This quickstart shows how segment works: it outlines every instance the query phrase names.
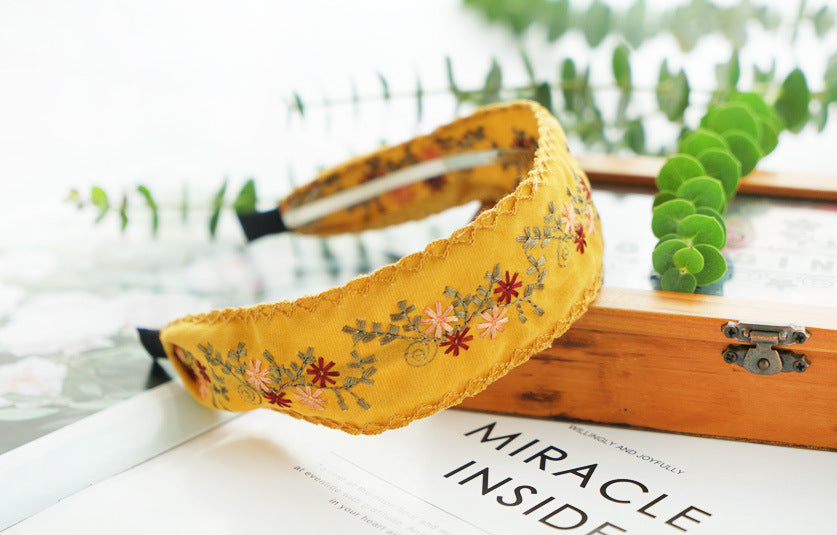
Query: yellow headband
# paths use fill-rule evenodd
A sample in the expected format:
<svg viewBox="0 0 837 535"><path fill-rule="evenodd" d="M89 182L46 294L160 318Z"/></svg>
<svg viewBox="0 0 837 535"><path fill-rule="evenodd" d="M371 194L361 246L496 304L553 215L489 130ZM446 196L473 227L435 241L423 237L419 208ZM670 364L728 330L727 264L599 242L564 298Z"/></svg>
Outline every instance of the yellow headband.
<svg viewBox="0 0 837 535"><path fill-rule="evenodd" d="M234 411L268 408L351 433L373 434L398 427L461 402L547 347L584 313L601 285L602 245L598 217L591 201L588 181L566 149L565 135L555 118L534 102L492 105L407 143L358 158L322 173L314 182L292 193L279 207L282 214L369 182L387 173L446 155L501 149L528 149L526 161L502 159L475 169L456 170L382 194L354 206L296 226L296 232L325 234L375 228L419 218L468 201L497 202L466 226L391 265L314 296L244 308L220 310L175 320L160 332L162 347L190 393L205 406Z"/></svg>

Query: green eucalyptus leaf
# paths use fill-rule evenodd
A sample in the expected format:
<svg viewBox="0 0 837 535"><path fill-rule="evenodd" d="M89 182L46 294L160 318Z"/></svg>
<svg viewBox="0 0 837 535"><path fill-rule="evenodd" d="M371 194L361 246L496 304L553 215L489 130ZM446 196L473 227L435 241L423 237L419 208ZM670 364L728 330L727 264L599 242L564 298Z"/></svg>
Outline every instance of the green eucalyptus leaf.
<svg viewBox="0 0 837 535"><path fill-rule="evenodd" d="M701 271L704 266L704 259L700 252L693 247L686 247L675 252L672 258L675 266L681 270L690 273L695 274Z"/></svg>
<svg viewBox="0 0 837 535"><path fill-rule="evenodd" d="M762 70L756 65L753 66L753 75L754 83L767 86L771 84L775 77L776 71L776 67L775 58L773 58L770 68L767 70Z"/></svg>
<svg viewBox="0 0 837 535"><path fill-rule="evenodd" d="M636 0L626 13L624 19L623 34L626 40L632 47L637 48L641 45L646 35L646 11L645 0Z"/></svg>
<svg viewBox="0 0 837 535"><path fill-rule="evenodd" d="M716 220L710 216L698 214L694 214L685 218L679 222L676 232L684 240L694 245L705 244L711 245L719 249L723 248L725 244L725 231L723 226Z"/></svg>
<svg viewBox="0 0 837 535"><path fill-rule="evenodd" d="M301 115L299 116L304 116L305 107L301 97L298 93L294 92L293 94L294 104L294 109Z"/></svg>
<svg viewBox="0 0 837 535"><path fill-rule="evenodd" d="M119 214L120 218L120 230L124 232L127 226L128 220L127 212L127 208L128 202L127 195L123 195L122 200L120 204Z"/></svg>
<svg viewBox="0 0 837 535"><path fill-rule="evenodd" d="M710 177L703 176L691 178L682 184L675 193L677 198L690 201L694 204L695 208L705 206L713 209L719 212L724 212L726 207L726 199L724 194L723 187L719 181Z"/></svg>
<svg viewBox="0 0 837 535"><path fill-rule="evenodd" d="M719 148L725 150L729 150L728 144L724 138L712 131L704 129L700 129L690 133L683 138L679 145L679 152L697 157L698 155L711 148Z"/></svg>
<svg viewBox="0 0 837 535"><path fill-rule="evenodd" d="M652 206L656 207L662 204L671 200L676 199L676 195L671 191L661 191L655 195Z"/></svg>
<svg viewBox="0 0 837 535"><path fill-rule="evenodd" d="M255 182L253 178L247 180L239 192L234 203L234 209L237 214L248 213L252 213L256 211L256 206L257 200Z"/></svg>
<svg viewBox="0 0 837 535"><path fill-rule="evenodd" d="M672 267L665 272L661 279L661 286L663 290L684 293L694 293L697 285L696 279L694 275L690 273L683 273L677 267Z"/></svg>
<svg viewBox="0 0 837 535"><path fill-rule="evenodd" d="M587 9L582 29L587 43L593 48L597 47L604 39L610 31L611 27L611 8L600 0L595 0Z"/></svg>
<svg viewBox="0 0 837 535"><path fill-rule="evenodd" d="M754 113L745 105L736 103L728 103L714 108L708 112L704 116L701 121L701 127L715 132L721 135L730 130L739 130L749 134L754 138L758 139L760 135L758 124Z"/></svg>
<svg viewBox="0 0 837 535"><path fill-rule="evenodd" d="M751 92L739 92L732 94L729 98L730 102L744 105L761 120L770 124L774 130L781 131L784 126L782 121L775 112L764 100L761 95Z"/></svg>
<svg viewBox="0 0 837 535"><path fill-rule="evenodd" d="M641 154L645 151L645 134L643 125L641 121L637 119L629 122L625 131L624 138L625 143L634 153Z"/></svg>
<svg viewBox="0 0 837 535"><path fill-rule="evenodd" d="M386 103L391 99L391 95L388 82L382 73L378 72L377 75L381 84L382 88L382 93L383 99Z"/></svg>
<svg viewBox="0 0 837 535"><path fill-rule="evenodd" d="M628 57L629 53L628 48L624 45L619 45L614 49L612 59L612 67L614 79L617 85L621 91L626 92L630 91L631 87L631 71Z"/></svg>
<svg viewBox="0 0 837 535"><path fill-rule="evenodd" d="M150 210L152 215L152 234L156 235L159 227L159 221L158 208L150 192L146 186L140 185L137 189L139 193L143 196L147 206Z"/></svg>
<svg viewBox="0 0 837 535"><path fill-rule="evenodd" d="M829 58L824 77L824 88L823 107L824 107L833 102L837 102L837 52Z"/></svg>
<svg viewBox="0 0 837 535"><path fill-rule="evenodd" d="M546 10L543 16L548 28L547 35L547 39L550 43L554 42L565 33L568 27L569 13L569 0L559 0L544 4Z"/></svg>
<svg viewBox="0 0 837 535"><path fill-rule="evenodd" d="M652 231L657 238L672 233L677 232L677 228L681 220L695 213L696 211L694 204L688 200L680 199L673 199L657 206L653 210L652 225Z"/></svg>
<svg viewBox="0 0 837 535"><path fill-rule="evenodd" d="M756 140L748 134L740 131L732 130L724 133L724 138L729 146L731 153L738 159L741 164L741 177L749 175L755 168L762 155L761 150Z"/></svg>
<svg viewBox="0 0 837 535"><path fill-rule="evenodd" d="M812 21L816 35L822 39L835 26L835 12L828 6L826 5L821 7L812 17Z"/></svg>
<svg viewBox="0 0 837 535"><path fill-rule="evenodd" d="M726 261L718 248L708 244L700 244L695 246L695 249L700 252L704 260L704 265L702 270L694 274L697 284L703 286L710 284L720 279L726 273L727 269Z"/></svg>
<svg viewBox="0 0 837 535"><path fill-rule="evenodd" d="M536 77L533 65L530 58L528 54L525 50L521 48L520 53L521 57L521 61L523 62L530 84L535 85L536 81Z"/></svg>
<svg viewBox="0 0 837 535"><path fill-rule="evenodd" d="M740 162L727 151L717 148L712 148L704 151L697 157L705 170L705 174L720 181L723 187L724 194L727 202L732 199L737 189L741 174L741 167Z"/></svg>
<svg viewBox="0 0 837 535"><path fill-rule="evenodd" d="M103 219L109 209L109 202L107 194L99 187L94 186L91 190L91 199L93 204L99 211L99 212L95 221L97 223Z"/></svg>
<svg viewBox="0 0 837 535"><path fill-rule="evenodd" d="M488 104L500 101L500 91L502 87L502 71L496 59L492 59L491 66L487 74L482 92L482 97L481 102L484 104Z"/></svg>
<svg viewBox="0 0 837 535"><path fill-rule="evenodd" d="M670 233L663 236L659 238L659 242L657 243L660 243L671 240L679 240L680 238L679 234L674 233Z"/></svg>
<svg viewBox="0 0 837 535"><path fill-rule="evenodd" d="M655 271L660 274L664 273L669 269L675 266L673 258L676 252L690 247L685 241L678 239L670 239L665 241L661 241L655 248L652 254L652 264Z"/></svg>
<svg viewBox="0 0 837 535"><path fill-rule="evenodd" d="M576 112L576 94L578 90L577 70L574 61L568 57L562 62L561 73L561 83L564 102L565 110L569 112Z"/></svg>
<svg viewBox="0 0 837 535"><path fill-rule="evenodd" d="M788 75L781 86L778 98L774 104L774 108L786 128L794 132L800 131L807 121L810 115L809 111L810 93L805 77L801 70L797 68Z"/></svg>
<svg viewBox="0 0 837 535"><path fill-rule="evenodd" d="M684 112L688 106L689 100L689 85L685 72L681 69L677 75L670 72L668 68L667 60L664 60L661 66L658 81L656 88L656 93L659 109L663 111L670 121L682 121Z"/></svg>
<svg viewBox="0 0 837 535"><path fill-rule="evenodd" d="M715 210L705 206L703 206L696 209L697 214L706 216L711 217L717 221L721 228L723 232L722 242L726 245L726 227L724 219L722 214Z"/></svg>
<svg viewBox="0 0 837 535"><path fill-rule="evenodd" d="M416 78L416 87L415 96L416 100L417 112L417 122L421 123L423 116L423 100L424 92L420 77L418 75Z"/></svg>
<svg viewBox="0 0 837 535"><path fill-rule="evenodd" d="M656 177L656 183L659 190L674 192L688 179L697 176L701 176L707 174L699 160L690 155L684 154L678 154L667 159Z"/></svg>
<svg viewBox="0 0 837 535"><path fill-rule="evenodd" d="M759 129L760 127L759 134L758 143L760 150L763 155L766 155L772 152L778 144L778 142L780 131L774 128L773 124L767 122L758 117ZM827 109L824 106L823 109Z"/></svg>
<svg viewBox="0 0 837 535"><path fill-rule="evenodd" d="M225 179L221 187L213 198L213 210L210 217L209 228L210 235L213 239L216 233L217 227L219 221L221 209L223 205L223 201L227 186L227 180Z"/></svg>
<svg viewBox="0 0 837 535"><path fill-rule="evenodd" d="M551 88L548 82L541 82L535 89L534 100L552 112L552 95Z"/></svg>
<svg viewBox="0 0 837 535"><path fill-rule="evenodd" d="M716 80L719 88L731 89L735 89L739 81L740 75L740 68L739 53L737 49L734 49L730 60L726 63L720 64L716 66Z"/></svg>

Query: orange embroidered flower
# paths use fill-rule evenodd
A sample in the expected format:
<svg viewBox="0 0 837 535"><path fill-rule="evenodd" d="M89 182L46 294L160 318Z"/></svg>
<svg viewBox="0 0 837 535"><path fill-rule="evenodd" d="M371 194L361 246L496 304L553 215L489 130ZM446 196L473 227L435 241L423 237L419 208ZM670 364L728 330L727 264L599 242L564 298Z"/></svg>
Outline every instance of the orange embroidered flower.
<svg viewBox="0 0 837 535"><path fill-rule="evenodd" d="M303 387L297 387L294 396L300 404L308 407L313 410L324 411L327 400L322 395L323 391L320 389L313 390L311 386L307 386Z"/></svg>
<svg viewBox="0 0 837 535"><path fill-rule="evenodd" d="M429 307L425 307L424 312L428 317L421 320L421 324L429 326L424 330L425 334L439 338L442 336L442 330L448 332L452 332L453 328L449 323L456 322L458 318L453 314L453 306L448 306L443 312L441 303L438 300L435 304L435 312Z"/></svg>
<svg viewBox="0 0 837 535"><path fill-rule="evenodd" d="M499 332L500 333L504 331L503 325L510 320L506 316L506 308L495 307L488 311L484 312L480 314L482 318L486 320L486 322L477 325L477 328L484 329L480 335L483 338L490 336L494 340Z"/></svg>
<svg viewBox="0 0 837 535"><path fill-rule="evenodd" d="M258 360L249 360L244 373L246 381L255 388L260 391L267 390L269 379L269 369L263 365L262 361Z"/></svg>

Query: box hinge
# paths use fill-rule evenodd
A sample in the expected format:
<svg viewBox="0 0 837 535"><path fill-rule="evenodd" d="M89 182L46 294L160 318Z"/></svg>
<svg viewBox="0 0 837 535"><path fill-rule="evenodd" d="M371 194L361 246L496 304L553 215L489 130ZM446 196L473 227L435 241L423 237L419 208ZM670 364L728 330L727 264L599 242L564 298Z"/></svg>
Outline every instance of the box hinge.
<svg viewBox="0 0 837 535"><path fill-rule="evenodd" d="M722 326L722 331L726 337L738 340L748 345L730 344L723 351L723 358L727 363L736 364L757 375L771 375L781 372L804 372L811 363L805 354L796 353L790 350L774 347L795 344L802 344L810 338L810 333L803 327L792 325L770 324L755 324L731 321Z"/></svg>

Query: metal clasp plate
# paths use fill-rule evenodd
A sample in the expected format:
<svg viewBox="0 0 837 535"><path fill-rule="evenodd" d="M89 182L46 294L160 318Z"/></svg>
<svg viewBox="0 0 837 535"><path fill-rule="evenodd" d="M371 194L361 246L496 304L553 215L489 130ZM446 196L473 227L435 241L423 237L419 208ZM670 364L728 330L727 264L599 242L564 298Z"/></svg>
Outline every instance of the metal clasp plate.
<svg viewBox="0 0 837 535"><path fill-rule="evenodd" d="M740 365L750 372L760 375L771 375L781 372L804 372L810 366L810 362L805 354L799 354L789 350L773 347L782 345L801 344L810 339L810 333L803 327L792 325L770 324L755 324L731 321L721 327L725 336L744 342L751 345L729 344L723 352L723 358L727 363Z"/></svg>

